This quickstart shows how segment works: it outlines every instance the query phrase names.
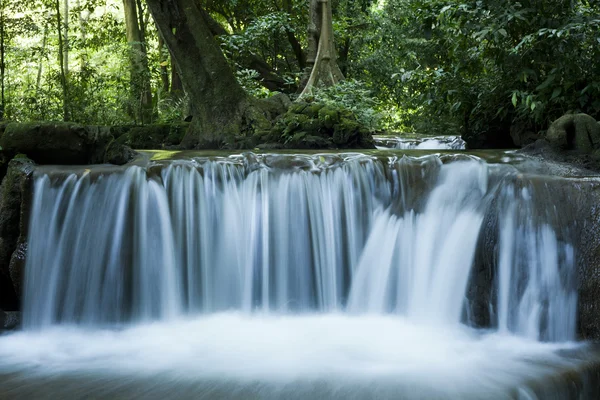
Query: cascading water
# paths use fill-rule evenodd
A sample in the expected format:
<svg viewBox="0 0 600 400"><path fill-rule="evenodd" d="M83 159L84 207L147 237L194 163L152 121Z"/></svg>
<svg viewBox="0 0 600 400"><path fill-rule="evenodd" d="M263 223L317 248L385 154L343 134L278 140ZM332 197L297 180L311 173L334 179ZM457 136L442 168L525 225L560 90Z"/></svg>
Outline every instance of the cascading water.
<svg viewBox="0 0 600 400"><path fill-rule="evenodd" d="M41 172L35 182L27 266L25 306L26 327L42 327L57 323L110 323L170 318L187 313L209 313L226 310L257 311L280 313L303 312L395 313L436 323L460 323L482 222L493 198L501 197L502 208L499 228L498 309L499 329L551 340L573 340L576 296L574 287L567 285L574 261L572 246L558 241L552 227L526 218L534 213L535 202L525 188L516 190L507 166L507 177L491 185L487 164L472 158L443 164L437 156L386 165L365 157L330 165L311 165L306 169L279 169L255 162L174 162L157 171L131 167L119 173L93 176L88 172L69 175L60 182ZM400 172L410 168L430 173L421 184L421 195L410 199L402 195L411 185Z"/></svg>
<svg viewBox="0 0 600 400"><path fill-rule="evenodd" d="M197 377L227 375L257 379L287 374L285 380L334 375L408 377L407 386L439 376L440 392L463 398L498 392L531 369L523 359L539 356L554 363L553 346L534 341L562 342L575 340L576 303L575 256L569 232L553 223L553 208L527 179L509 165L491 165L471 156L378 159L361 155L263 156L246 155L219 159L182 160L103 171L48 172L43 168L36 172L30 222L24 298L24 337L16 335L0 342L0 356L20 365L28 363L7 348L23 349L52 335L66 335L62 327L82 326L70 336L66 359L45 352L43 356L68 370L81 367L82 359L100 360L94 368L105 370L115 363L132 370L149 368L156 373L174 368L174 362ZM493 229L498 241L492 251L494 281L488 281L490 327L511 342L507 347L466 326L475 325L468 290L475 280L473 268L485 229ZM173 359L141 356L144 346L154 347L173 334ZM482 387L473 388L469 377L497 363L507 366L503 372L479 376ZM112 342L84 351L86 337L97 343ZM464 378L450 371L460 363ZM142 338L150 332L154 340L146 343ZM199 354L193 363L183 355ZM252 371L235 365L254 364Z"/></svg>
<svg viewBox="0 0 600 400"><path fill-rule="evenodd" d="M451 136L423 137L415 138L380 136L376 136L375 139L376 144L379 149L392 149L415 150L462 150L466 149L466 142L459 136Z"/></svg>

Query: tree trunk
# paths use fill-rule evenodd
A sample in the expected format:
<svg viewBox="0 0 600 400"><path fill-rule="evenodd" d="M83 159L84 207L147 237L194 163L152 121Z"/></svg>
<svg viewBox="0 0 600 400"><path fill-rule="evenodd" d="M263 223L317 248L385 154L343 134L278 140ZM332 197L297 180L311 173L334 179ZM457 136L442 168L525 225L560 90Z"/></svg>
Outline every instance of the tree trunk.
<svg viewBox="0 0 600 400"><path fill-rule="evenodd" d="M63 57L64 59L63 63L65 76L65 79L68 79L69 71L69 11L69 0L64 0L63 8L64 6L63 17Z"/></svg>
<svg viewBox="0 0 600 400"><path fill-rule="evenodd" d="M4 3L2 3L2 8L0 11L0 87L0 120L4 120L5 114L5 22Z"/></svg>
<svg viewBox="0 0 600 400"><path fill-rule="evenodd" d="M170 88L170 82L169 75L168 71L169 61L168 51L165 51L165 45L161 35L159 33L158 38L159 61L160 63L161 91L163 97L167 96L169 92Z"/></svg>
<svg viewBox="0 0 600 400"><path fill-rule="evenodd" d="M60 81L62 90L63 100L62 98L63 106L63 121L69 121L70 118L69 113L69 106L68 91L66 70L65 63L65 53L63 37L63 31L61 14L60 5L60 0L56 0L55 5L58 40L58 54L60 69Z"/></svg>
<svg viewBox="0 0 600 400"><path fill-rule="evenodd" d="M202 10L195 0L147 0L147 3L162 36L172 54L181 77L184 88L190 99L193 118L191 126L182 144L187 147L218 147L230 138L240 134L253 101L246 94L237 81L203 17Z"/></svg>
<svg viewBox="0 0 600 400"><path fill-rule="evenodd" d="M150 82L150 76L143 32L138 16L138 6L136 0L123 0L125 17L126 33L128 42L130 46L130 78L131 82L133 103L134 105L133 112L136 122L145 123L151 122L153 109L152 104L152 96Z"/></svg>
<svg viewBox="0 0 600 400"><path fill-rule="evenodd" d="M344 78L337 63L337 56L334 43L333 24L332 15L331 0L311 0L310 5L309 40L309 45L307 63L310 73L305 79L306 83L300 97L309 93L315 87L320 85L325 86L332 86Z"/></svg>
<svg viewBox="0 0 600 400"><path fill-rule="evenodd" d="M41 47L40 55L38 64L38 68L36 80L36 96L38 96L41 88L43 69L44 54L46 50L48 31L48 25L49 24L45 23L44 30Z"/></svg>

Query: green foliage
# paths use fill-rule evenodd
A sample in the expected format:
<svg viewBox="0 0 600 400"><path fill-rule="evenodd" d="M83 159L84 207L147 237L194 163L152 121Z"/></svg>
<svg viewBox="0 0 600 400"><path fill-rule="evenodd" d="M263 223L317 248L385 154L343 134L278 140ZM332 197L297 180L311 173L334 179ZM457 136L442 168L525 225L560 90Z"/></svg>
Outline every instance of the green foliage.
<svg viewBox="0 0 600 400"><path fill-rule="evenodd" d="M259 98L266 98L271 96L273 92L270 91L260 84L261 77L257 71L250 69L241 69L236 71L236 77L240 85L252 96Z"/></svg>
<svg viewBox="0 0 600 400"><path fill-rule="evenodd" d="M511 125L518 124L531 131L543 130L553 120L568 112L585 112L600 120L600 3L584 0L384 0L338 0L333 3L334 28L339 64L347 79L335 87L314 90L312 101L351 110L361 123L373 131L388 129L429 133L461 133L468 137L483 134L507 137ZM275 89L294 95L302 78L304 59L307 43L308 12L305 0L199 0L220 28L219 42L240 84L254 97L270 97ZM89 124L133 124L139 101L131 96L128 52L120 0L71 0L67 47L69 51L68 96L73 121ZM61 119L63 114L54 2L50 0L35 2L0 0L7 12L1 21L5 29L6 61L4 118L17 121ZM188 101L178 88L168 87L172 71L168 50L158 47L159 37L147 14L143 13L156 121L167 123L180 121L186 116Z"/></svg>
<svg viewBox="0 0 600 400"><path fill-rule="evenodd" d="M351 73L366 83L384 103L394 106L399 112L398 121L403 124L437 133L456 131L467 135L485 133L508 135L508 127L517 121L534 130L541 130L552 120L569 111L587 113L597 117L600 112L600 18L600 5L591 2L556 0L542 1L526 0L520 1L388 0L384 7L371 9L370 29L357 41Z"/></svg>
<svg viewBox="0 0 600 400"><path fill-rule="evenodd" d="M371 92L362 82L350 79L341 82L335 86L323 88L319 88L313 91L310 100L337 108L350 110L355 116L359 123L366 127L373 132L383 129L383 116L379 111L381 105L379 101L373 96Z"/></svg>

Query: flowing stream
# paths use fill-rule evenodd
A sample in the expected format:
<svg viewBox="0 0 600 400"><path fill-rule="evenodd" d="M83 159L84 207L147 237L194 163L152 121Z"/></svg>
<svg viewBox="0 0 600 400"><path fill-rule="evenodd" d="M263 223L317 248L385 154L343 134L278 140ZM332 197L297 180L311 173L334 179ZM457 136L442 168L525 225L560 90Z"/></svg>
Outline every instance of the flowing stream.
<svg viewBox="0 0 600 400"><path fill-rule="evenodd" d="M332 155L249 155L157 162L145 167L59 171L41 168L36 172L31 214L24 294L24 331L0 338L0 372L28 371L41 377L81 374L128 377L132 381L163 378L164 389L177 380L210 382L215 391L206 398L253 397L349 397L341 388L353 387L368 398L379 389L382 398L403 389L409 398L497 398L513 396L524 382L570 364L558 355L557 349L574 348L577 301L573 236L569 226L561 226L548 192L510 165L489 163L472 156L393 158L384 160L358 154ZM320 393L322 382L337 382L336 388ZM268 392L261 384L269 383L282 391ZM485 235L494 237L493 246L486 246ZM481 257L491 261L483 269Z"/></svg>

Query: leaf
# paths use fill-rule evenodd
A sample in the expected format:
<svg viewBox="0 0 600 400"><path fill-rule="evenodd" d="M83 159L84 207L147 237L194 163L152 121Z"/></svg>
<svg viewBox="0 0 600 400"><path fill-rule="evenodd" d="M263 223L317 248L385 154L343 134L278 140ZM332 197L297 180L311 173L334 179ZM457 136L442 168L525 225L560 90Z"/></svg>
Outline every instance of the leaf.
<svg viewBox="0 0 600 400"><path fill-rule="evenodd" d="M515 92L513 92L512 99L512 103L515 108L517 105L517 93Z"/></svg>
<svg viewBox="0 0 600 400"><path fill-rule="evenodd" d="M507 31L504 29L502 28L498 30L498 33L505 37L507 37Z"/></svg>
<svg viewBox="0 0 600 400"><path fill-rule="evenodd" d="M562 88L558 87L556 88L555 88L552 94L551 99L552 100L559 96L562 92Z"/></svg>
<svg viewBox="0 0 600 400"><path fill-rule="evenodd" d="M547 88L552 84L556 77L555 75L550 75L545 81L536 88L536 90L542 90Z"/></svg>

